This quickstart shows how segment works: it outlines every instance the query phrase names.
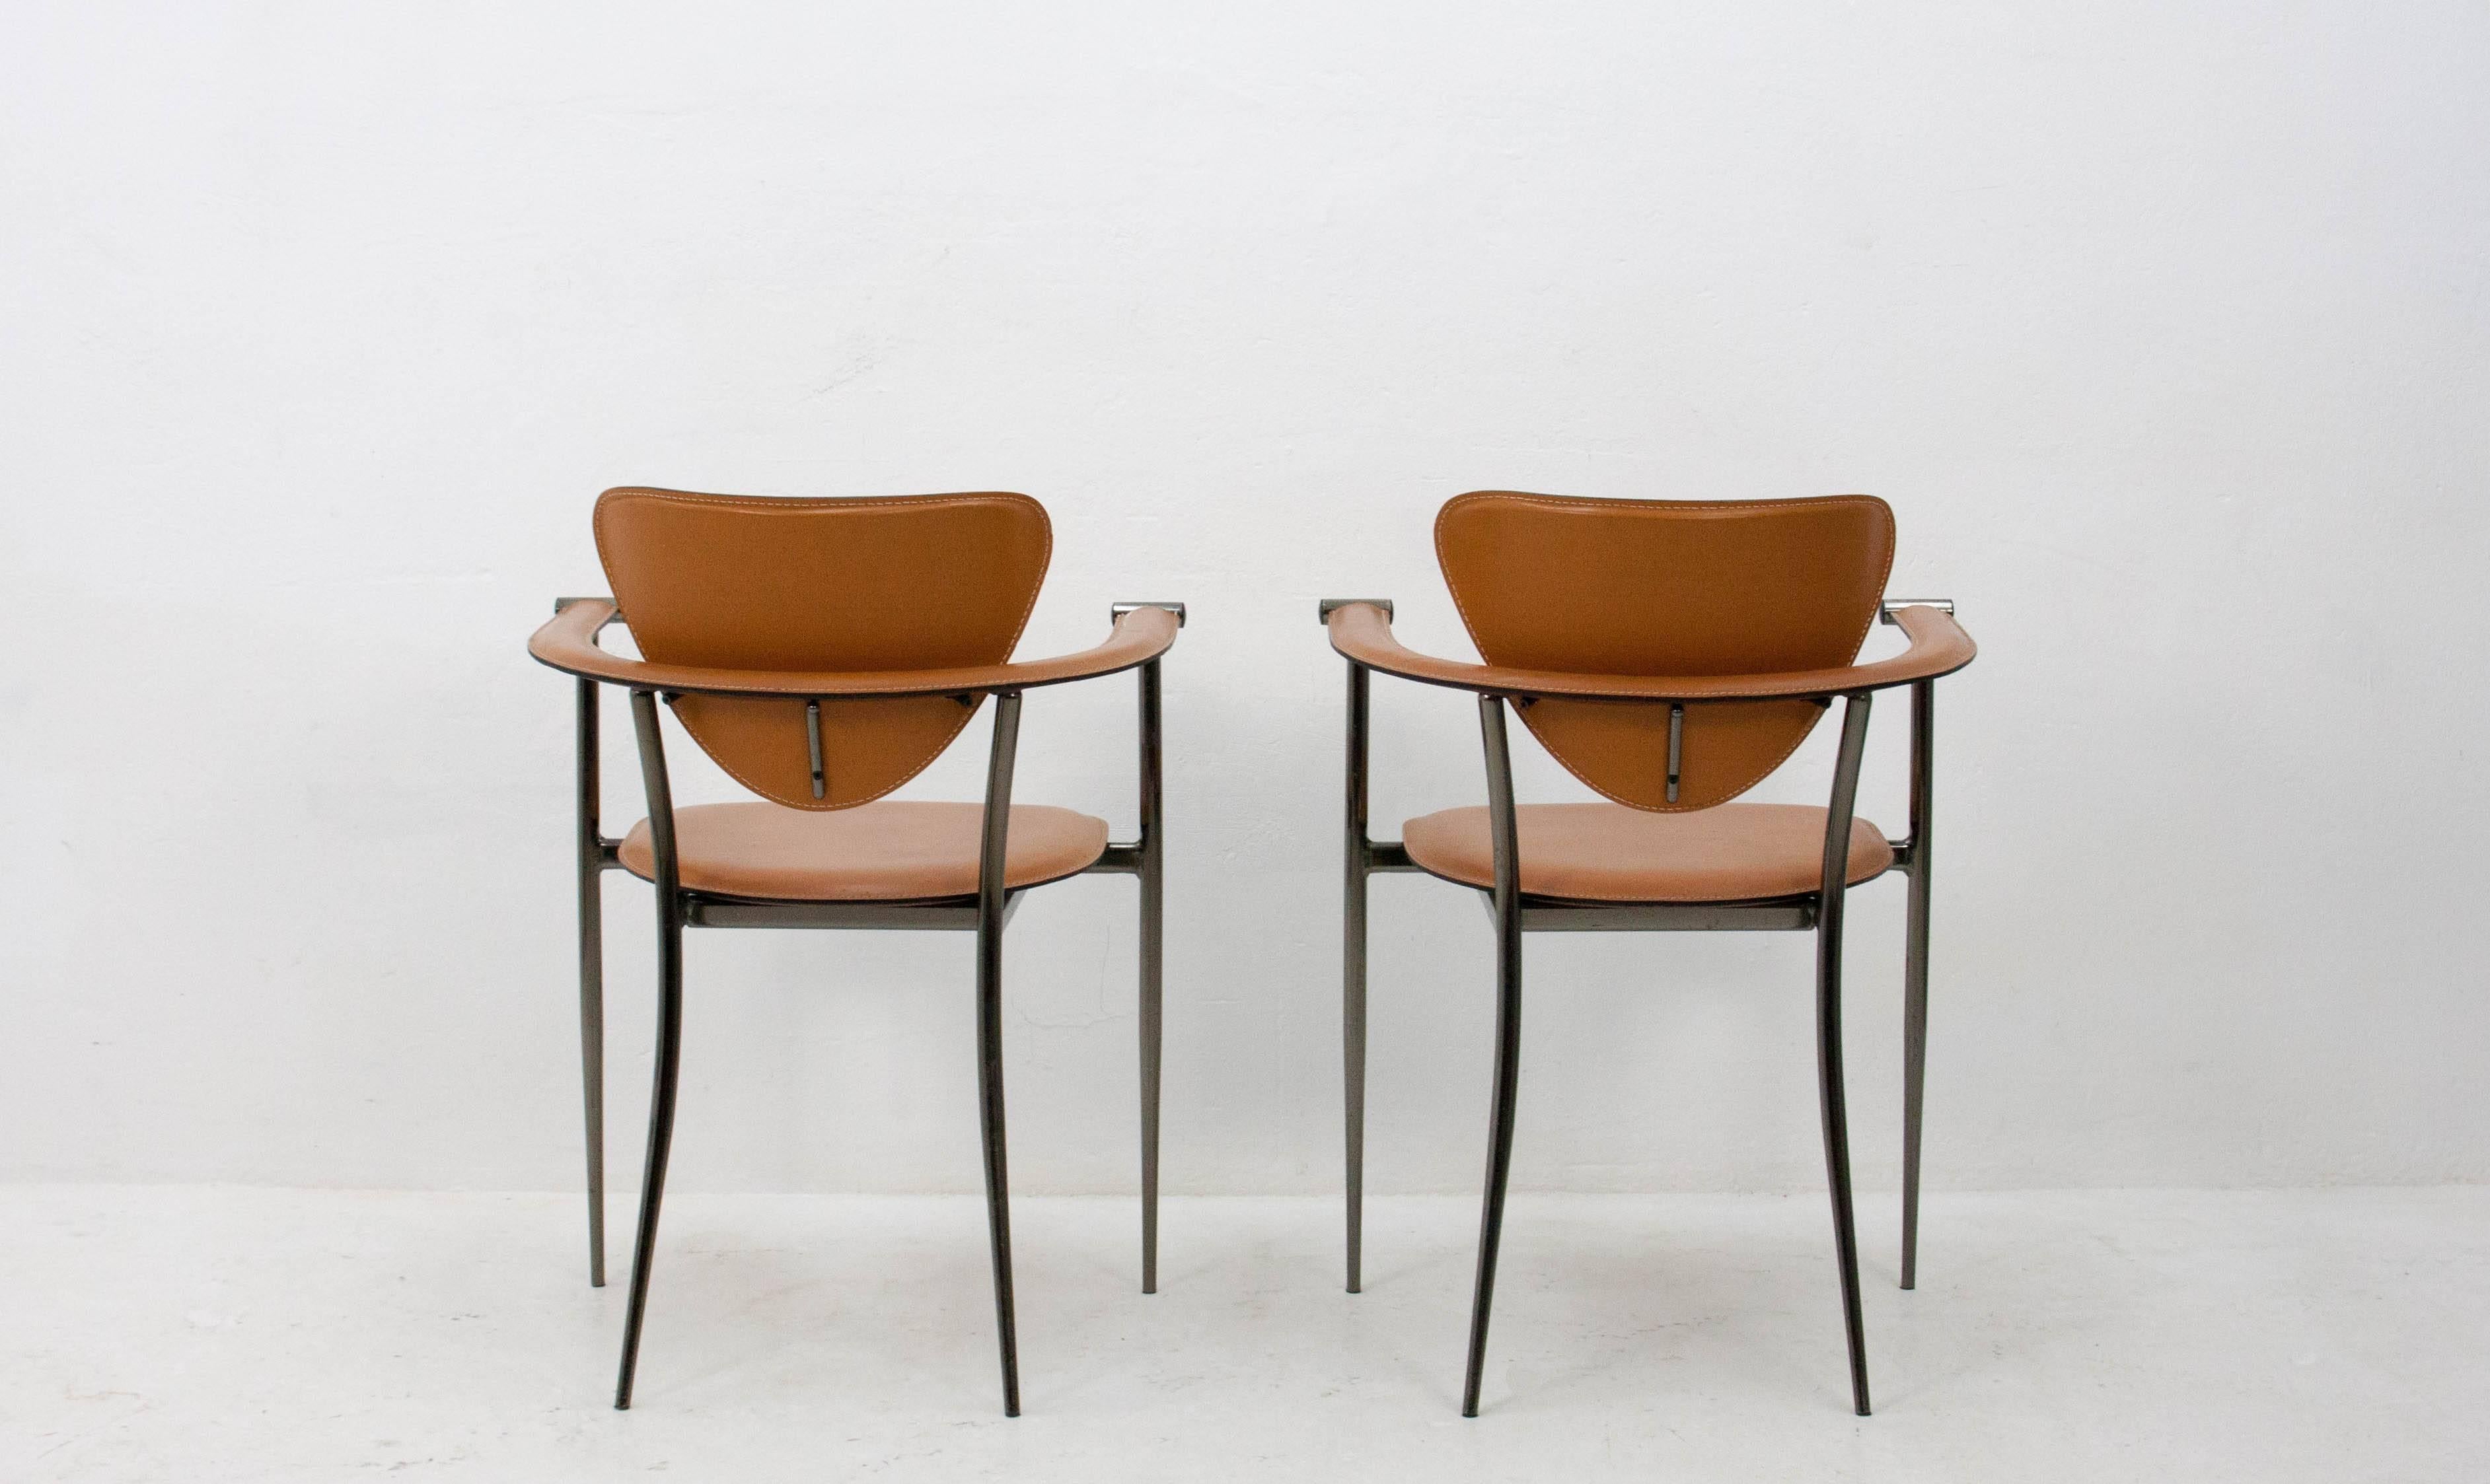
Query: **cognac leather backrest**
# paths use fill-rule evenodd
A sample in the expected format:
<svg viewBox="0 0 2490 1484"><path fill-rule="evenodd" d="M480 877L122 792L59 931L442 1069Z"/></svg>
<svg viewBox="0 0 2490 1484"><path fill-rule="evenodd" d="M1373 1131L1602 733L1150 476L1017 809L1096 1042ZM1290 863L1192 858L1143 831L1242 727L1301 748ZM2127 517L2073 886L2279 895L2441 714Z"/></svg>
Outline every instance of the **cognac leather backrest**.
<svg viewBox="0 0 2490 1484"><path fill-rule="evenodd" d="M1506 492L1475 492L1447 501L1435 522L1438 561L1473 642L1490 664L1551 671L1665 676L1771 673L1845 665L1854 660L1879 610L1895 546L1892 511L1882 500L1865 496L1769 501L1654 501L1572 499ZM1705 702L1684 708L1679 798L1666 800L1668 705L1542 698L1517 709L1541 744L1581 781L1611 800L1644 810L1679 813L1717 805L1747 791L1787 758L1824 712L1813 701Z"/></svg>
<svg viewBox="0 0 2490 1484"><path fill-rule="evenodd" d="M1002 493L854 499L778 499L621 487L604 493L594 508L595 538L614 596L644 657L654 661L767 671L906 671L995 664L1008 660L1035 602L1051 556L1051 526L1043 507L1026 496ZM982 698L936 696L819 701L825 796L814 798L805 701L685 695L674 703L677 716L707 754L746 787L777 803L810 811L848 808L885 795L928 766L966 726Z"/></svg>

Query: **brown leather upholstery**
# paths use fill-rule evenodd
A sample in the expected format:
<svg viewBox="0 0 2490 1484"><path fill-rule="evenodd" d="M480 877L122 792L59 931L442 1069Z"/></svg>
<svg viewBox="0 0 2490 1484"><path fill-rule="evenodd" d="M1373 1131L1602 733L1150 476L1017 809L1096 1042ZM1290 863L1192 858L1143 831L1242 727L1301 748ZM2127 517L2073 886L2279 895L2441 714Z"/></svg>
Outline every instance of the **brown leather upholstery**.
<svg viewBox="0 0 2490 1484"><path fill-rule="evenodd" d="M1520 887L1525 895L1568 899L1664 903L1745 900L1813 893L1820 889L1828 811L1812 806L1729 804L1692 813L1653 813L1602 803L1520 805L1515 813L1520 861ZM1402 839L1411 861L1434 875L1480 888L1492 888L1494 876L1488 810L1469 806L1408 819ZM1854 817L1846 878L1853 885L1887 870L1895 859L1890 845L1873 823Z"/></svg>
<svg viewBox="0 0 2490 1484"><path fill-rule="evenodd" d="M748 671L843 672L996 666L1007 660L1036 599L1050 557L1051 528L1043 508L1025 496L999 493L864 499L770 499L621 487L601 496L594 513L597 545L609 581L643 655L659 664ZM915 696L819 701L826 796L813 797L805 702L684 693L674 706L685 728L721 768L759 795L799 810L842 810L883 796L927 766L964 728L982 697Z"/></svg>
<svg viewBox="0 0 2490 1484"><path fill-rule="evenodd" d="M1867 495L1778 501L1680 502L1569 499L1506 492L1476 492L1449 500L1435 523L1439 563L1472 639L1489 666L1533 671L1640 676L1764 675L1845 666L1855 657L1878 611L1895 546L1891 510ZM1520 709L1523 721L1556 759L1602 795L1637 809L1692 813L1737 797L1779 766L1808 734L1825 708L1807 700L1718 701L1685 709L1680 796L1666 799L1668 708L1549 697Z"/></svg>
<svg viewBox="0 0 2490 1484"><path fill-rule="evenodd" d="M977 886L983 810L977 803L882 801L833 813L790 810L763 803L688 806L675 811L680 882L684 889L729 897L799 901L889 901L972 896ZM1106 821L1061 808L1014 805L1009 812L1004 882L1011 889L1036 885L1080 872L1100 859L1109 841ZM624 869L646 879L653 878L653 853L647 820L635 824L619 849Z"/></svg>
<svg viewBox="0 0 2490 1484"><path fill-rule="evenodd" d="M633 687L669 693L788 698L959 695L1035 688L1115 673L1156 658L1172 646L1181 623L1173 612L1158 607L1138 607L1117 617L1105 643L1072 654L1036 660L937 670L805 672L656 664L598 648L595 635L620 613L608 599L581 598L571 602L531 636L529 651L537 661L566 672Z"/></svg>

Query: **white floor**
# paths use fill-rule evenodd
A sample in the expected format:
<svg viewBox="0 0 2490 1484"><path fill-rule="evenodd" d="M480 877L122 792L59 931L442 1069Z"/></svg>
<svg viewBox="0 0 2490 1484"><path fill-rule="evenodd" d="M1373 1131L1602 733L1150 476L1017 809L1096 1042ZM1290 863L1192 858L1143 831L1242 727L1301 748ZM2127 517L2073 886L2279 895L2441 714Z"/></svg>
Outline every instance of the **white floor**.
<svg viewBox="0 0 2490 1484"><path fill-rule="evenodd" d="M669 1206L636 1409L608 1409L628 1247L617 1230L614 1285L589 1289L576 1199L184 1188L0 1187L0 1480L72 1480L600 1479L1333 1479L2447 1480L2490 1477L2490 1190L2062 1193L1930 1197L1921 1290L1896 1290L1891 1196L1867 1204L1868 1319L1877 1415L1850 1415L1822 1197L1517 1197L1511 1216L1484 1415L1457 1416L1475 1206L1468 1199L1379 1199L1370 1217L1368 1293L1340 1292L1337 1202L1263 1199L1169 1201L1162 1294L1139 1295L1132 1201L1027 1199L1016 1206L1026 1416L999 1416L981 1204L971 1199L681 1197Z"/></svg>

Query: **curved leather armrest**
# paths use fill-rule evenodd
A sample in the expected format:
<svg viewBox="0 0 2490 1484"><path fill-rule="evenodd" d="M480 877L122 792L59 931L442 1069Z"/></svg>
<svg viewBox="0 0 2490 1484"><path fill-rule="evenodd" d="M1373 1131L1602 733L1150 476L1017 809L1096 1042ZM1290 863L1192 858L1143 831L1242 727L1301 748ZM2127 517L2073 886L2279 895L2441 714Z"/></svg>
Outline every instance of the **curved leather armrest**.
<svg viewBox="0 0 2490 1484"><path fill-rule="evenodd" d="M594 636L618 614L610 598L572 601L531 637L528 652L543 665L576 675L638 689L681 694L814 699L972 694L1022 690L1112 674L1156 659L1173 644L1180 622L1175 613L1163 608L1138 607L1119 615L1106 642L1083 652L1042 660L937 670L849 672L767 671L661 664L617 656L598 647Z"/></svg>
<svg viewBox="0 0 2490 1484"><path fill-rule="evenodd" d="M1334 650L1358 664L1406 679L1477 692L1524 697L1567 697L1590 699L1699 701L1814 699L1872 690L1946 675L1971 663L1977 647L1950 614L1933 608L1911 606L1891 614L1911 642L1903 654L1863 665L1772 674L1663 677L1540 671L1446 660L1412 651L1400 643L1383 610L1371 603L1355 602L1336 607L1325 619Z"/></svg>

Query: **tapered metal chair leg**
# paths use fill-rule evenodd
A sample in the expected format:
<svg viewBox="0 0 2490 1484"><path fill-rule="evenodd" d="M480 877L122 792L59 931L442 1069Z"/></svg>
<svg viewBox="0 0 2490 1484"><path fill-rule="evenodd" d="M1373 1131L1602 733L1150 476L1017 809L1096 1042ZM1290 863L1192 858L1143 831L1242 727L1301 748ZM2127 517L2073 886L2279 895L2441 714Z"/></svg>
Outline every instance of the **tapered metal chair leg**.
<svg viewBox="0 0 2490 1484"><path fill-rule="evenodd" d="M600 933L594 917L599 910L598 892L593 880L582 888L581 980L581 1029L589 1244L592 1287L602 1287L606 1283L603 1100L603 1029Z"/></svg>
<svg viewBox="0 0 2490 1484"><path fill-rule="evenodd" d="M1820 1100L1850 1374L1856 1413L1863 1417L1870 1413L1852 1193L1842 1060L1839 968L1839 936L1838 928L1824 934L1818 1004Z"/></svg>
<svg viewBox="0 0 2490 1484"><path fill-rule="evenodd" d="M1463 1417L1477 1416L1491 1313L1511 1163L1517 1096L1520 1031L1519 933L1515 930L1510 953L1500 952L1498 1028L1491 1123L1462 1408Z"/></svg>
<svg viewBox="0 0 2490 1484"><path fill-rule="evenodd" d="M1143 666L1140 683L1143 787L1141 816L1143 853L1140 876L1139 1050L1142 1142L1142 1289L1144 1295L1157 1293L1164 952L1164 832L1161 772L1160 669L1156 660Z"/></svg>
<svg viewBox="0 0 2490 1484"><path fill-rule="evenodd" d="M1163 1011L1160 906L1154 883L1145 877L1144 909L1142 987L1140 1012L1142 1130L1142 1291L1146 1295L1158 1292L1158 1273L1160 1125Z"/></svg>
<svg viewBox="0 0 2490 1484"><path fill-rule="evenodd" d="M1362 1291L1362 1200L1367 1047L1368 846L1367 757L1368 754L1369 671L1352 663L1348 671L1346 808L1344 857L1343 1035L1345 1132L1346 1292L1356 1294Z"/></svg>
<svg viewBox="0 0 2490 1484"><path fill-rule="evenodd" d="M1916 1288L1927 1009L1927 946L1926 885L1917 869L1910 880L1904 1012L1904 1141L1902 1182L1902 1229L1899 1287L1907 1291Z"/></svg>
<svg viewBox="0 0 2490 1484"><path fill-rule="evenodd" d="M577 863L581 1042L591 1286L601 1287L606 1283L603 1103L603 1013L601 919L601 830L599 813L598 695L595 681L579 680L576 699Z"/></svg>
<svg viewBox="0 0 2490 1484"><path fill-rule="evenodd" d="M1491 696L1480 700L1486 739L1496 885L1492 897L1496 933L1498 1001L1494 1082L1485 1189L1462 1415L1477 1416L1510 1169L1517 1100L1521 1000L1521 947L1517 826L1501 701Z"/></svg>
<svg viewBox="0 0 2490 1484"><path fill-rule="evenodd" d="M1859 1278L1846 1114L1841 1011L1841 967L1847 866L1858 770L1869 716L1870 697L1864 694L1847 698L1828 825L1817 924L1817 1013L1820 1105L1854 1407L1858 1415L1869 1415L1870 1408Z"/></svg>
<svg viewBox="0 0 2490 1484"><path fill-rule="evenodd" d="M1904 1142L1902 1179L1902 1228L1899 1286L1906 1291L1916 1287L1926 1035L1930 883L1932 861L1932 794L1933 684L1925 682L1912 686L1911 860L1907 902L1904 1030Z"/></svg>
<svg viewBox="0 0 2490 1484"><path fill-rule="evenodd" d="M976 931L977 982L978 1087L999 1348L1005 1415L1019 1416L1020 1405L1008 1199L1000 999L1009 802L1021 699L1017 692L997 695L980 860L978 927Z"/></svg>
<svg viewBox="0 0 2490 1484"><path fill-rule="evenodd" d="M999 991L999 933L994 934L991 951L987 934L980 932L977 1020L979 1047L978 1077L986 1190L1000 1365L1005 1415L1017 1416L1020 1413L1005 1140Z"/></svg>
<svg viewBox="0 0 2490 1484"><path fill-rule="evenodd" d="M1346 913L1343 1026L1345 1126L1346 1293L1362 1292L1362 1203L1367 1044L1366 926L1366 875L1352 863L1346 898Z"/></svg>
<svg viewBox="0 0 2490 1484"><path fill-rule="evenodd" d="M681 1013L681 925L678 918L661 922L659 933L659 1012L648 1147L623 1341L615 1402L618 1411L630 1407L676 1111L680 1066Z"/></svg>

